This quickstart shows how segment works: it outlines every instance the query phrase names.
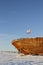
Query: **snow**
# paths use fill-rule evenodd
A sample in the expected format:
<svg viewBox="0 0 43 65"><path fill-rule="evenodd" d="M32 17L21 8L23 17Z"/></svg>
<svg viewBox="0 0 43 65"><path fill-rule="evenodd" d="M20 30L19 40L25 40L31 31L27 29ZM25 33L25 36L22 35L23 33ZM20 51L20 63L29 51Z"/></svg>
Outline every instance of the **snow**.
<svg viewBox="0 0 43 65"><path fill-rule="evenodd" d="M17 53L9 52L0 52L0 65L43 65L43 56L36 56L28 55L24 55L22 56Z"/></svg>

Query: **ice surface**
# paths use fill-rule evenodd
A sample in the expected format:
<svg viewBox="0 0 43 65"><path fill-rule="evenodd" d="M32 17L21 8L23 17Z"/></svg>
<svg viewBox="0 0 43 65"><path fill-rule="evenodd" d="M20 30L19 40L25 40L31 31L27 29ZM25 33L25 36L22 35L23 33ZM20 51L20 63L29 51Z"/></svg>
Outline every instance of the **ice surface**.
<svg viewBox="0 0 43 65"><path fill-rule="evenodd" d="M43 56L36 56L28 55L24 56L26 55L21 56L16 53L6 52L0 52L0 65L43 65Z"/></svg>

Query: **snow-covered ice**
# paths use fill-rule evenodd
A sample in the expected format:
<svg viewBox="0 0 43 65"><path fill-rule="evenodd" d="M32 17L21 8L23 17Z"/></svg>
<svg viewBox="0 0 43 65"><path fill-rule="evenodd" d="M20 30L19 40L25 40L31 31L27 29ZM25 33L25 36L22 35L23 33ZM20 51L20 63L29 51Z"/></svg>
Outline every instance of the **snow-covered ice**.
<svg viewBox="0 0 43 65"><path fill-rule="evenodd" d="M28 55L24 56L26 55L22 56L18 55L17 53L7 52L0 52L0 65L43 65L43 56L36 56Z"/></svg>

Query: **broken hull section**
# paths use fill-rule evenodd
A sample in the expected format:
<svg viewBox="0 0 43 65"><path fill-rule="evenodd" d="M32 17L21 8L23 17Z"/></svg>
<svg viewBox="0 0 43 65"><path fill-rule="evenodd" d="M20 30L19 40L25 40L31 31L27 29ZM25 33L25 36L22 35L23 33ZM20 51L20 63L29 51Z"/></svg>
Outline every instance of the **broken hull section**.
<svg viewBox="0 0 43 65"><path fill-rule="evenodd" d="M37 54L42 55L43 55L43 37L38 37L36 38L26 38L15 40L12 41L12 45L16 47L20 54L21 53L22 53L26 55L31 54L39 55Z"/></svg>

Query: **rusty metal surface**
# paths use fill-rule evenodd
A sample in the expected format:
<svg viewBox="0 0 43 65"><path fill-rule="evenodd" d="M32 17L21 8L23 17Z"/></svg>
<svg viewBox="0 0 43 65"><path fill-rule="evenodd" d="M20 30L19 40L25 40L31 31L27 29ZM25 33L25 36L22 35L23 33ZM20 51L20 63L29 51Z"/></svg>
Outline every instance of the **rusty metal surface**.
<svg viewBox="0 0 43 65"><path fill-rule="evenodd" d="M35 38L26 38L15 40L12 41L12 45L16 47L20 53L29 54L43 54L43 37L39 37Z"/></svg>

